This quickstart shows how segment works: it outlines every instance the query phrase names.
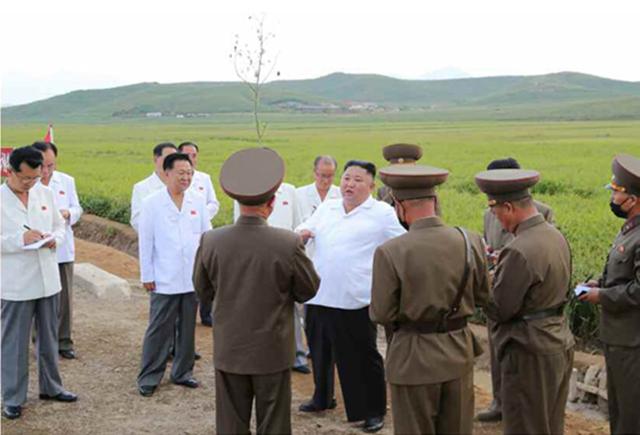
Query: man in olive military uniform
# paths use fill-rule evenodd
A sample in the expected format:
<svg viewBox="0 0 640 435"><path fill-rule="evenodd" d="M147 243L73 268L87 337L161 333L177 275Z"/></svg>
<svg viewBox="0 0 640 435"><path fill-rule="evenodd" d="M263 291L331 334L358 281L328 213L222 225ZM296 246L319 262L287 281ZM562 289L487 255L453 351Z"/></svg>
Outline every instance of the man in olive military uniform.
<svg viewBox="0 0 640 435"><path fill-rule="evenodd" d="M492 212L489 207L484 214L484 239L486 243L487 253L489 261L489 267L493 270L500 252L507 244L513 240L514 235L505 229L500 223ZM495 349L490 332L488 335L489 340L490 362L493 396L492 402L489 408L477 414L478 421L498 421L502 419L502 403L500 395L501 385L500 369L496 357ZM487 170L502 169L521 169L520 164L513 158L502 159L494 160L487 165ZM548 223L554 225L554 217L552 209L547 205L537 200L533 199L534 204L539 213L543 216ZM488 318L487 325L489 332L492 328L492 321Z"/></svg>
<svg viewBox="0 0 640 435"><path fill-rule="evenodd" d="M564 428L564 416L570 376L572 368L574 341L564 314L571 274L571 259L569 245L561 233L546 221L536 208L528 189L539 181L539 173L535 171L512 169L499 169L482 172L476 175L475 180L479 188L488 195L491 211L505 228L516 237L502 249L498 258L487 315L494 323L491 333L501 372L502 385L501 390L504 430L505 434L523 434L562 433Z"/></svg>
<svg viewBox="0 0 640 435"><path fill-rule="evenodd" d="M390 165L413 165L422 157L423 153L421 147L411 144L400 143L396 144L388 145L383 148L383 158L388 161ZM376 197L378 200L383 201L392 206L394 205L391 189L388 186L384 185L377 190Z"/></svg>
<svg viewBox="0 0 640 435"><path fill-rule="evenodd" d="M473 360L481 351L467 324L467 318L473 314L475 305L486 303L489 291L488 276L483 243L481 236L448 226L436 214L437 199L434 187L446 181L448 171L433 167L414 165L394 165L380 171L381 180L390 187L399 219L410 226L409 232L391 240L377 248L374 258L372 293L370 316L374 322L393 327L395 331L387 352L386 371L391 390L394 431L399 434L440 433L471 433L474 404L473 375Z"/></svg>
<svg viewBox="0 0 640 435"><path fill-rule="evenodd" d="M612 212L625 221L610 250L602 277L598 280L587 283L591 288L588 293L581 296L581 300L601 305L600 338L604 344L605 358L607 370L607 382L610 429L612 434L625 434L640 433L640 415L638 408L640 401L640 196L640 159L627 155L619 155L614 158L612 165L613 179L607 187L612 191L610 205Z"/></svg>
<svg viewBox="0 0 640 435"><path fill-rule="evenodd" d="M268 226L267 219L273 210L275 194L284 176L284 164L278 153L266 148L254 148L238 151L225 161L220 174L220 185L225 193L240 203L241 216L235 224L210 231L202 235L195 262L193 280L201 301L212 301L215 324L213 332L215 346L214 359L216 382L216 431L221 434L240 434L249 433L252 405L255 397L257 434L291 434L290 410L291 406L291 369L295 356L293 311L295 302L303 303L315 295L319 286L319 278L306 254L302 240L291 231Z"/></svg>

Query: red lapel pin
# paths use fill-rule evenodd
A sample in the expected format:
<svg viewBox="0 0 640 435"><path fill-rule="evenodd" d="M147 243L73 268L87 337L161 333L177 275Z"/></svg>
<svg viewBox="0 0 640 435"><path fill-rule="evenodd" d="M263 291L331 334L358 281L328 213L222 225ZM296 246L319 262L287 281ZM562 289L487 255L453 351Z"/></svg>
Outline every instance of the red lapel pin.
<svg viewBox="0 0 640 435"><path fill-rule="evenodd" d="M65 195L65 192L61 190L59 192L60 195Z"/></svg>
<svg viewBox="0 0 640 435"><path fill-rule="evenodd" d="M47 209L47 207L43 205L41 208L42 211L46 211Z"/></svg>
<svg viewBox="0 0 640 435"><path fill-rule="evenodd" d="M196 210L191 210L191 215L197 215L197 214Z"/></svg>

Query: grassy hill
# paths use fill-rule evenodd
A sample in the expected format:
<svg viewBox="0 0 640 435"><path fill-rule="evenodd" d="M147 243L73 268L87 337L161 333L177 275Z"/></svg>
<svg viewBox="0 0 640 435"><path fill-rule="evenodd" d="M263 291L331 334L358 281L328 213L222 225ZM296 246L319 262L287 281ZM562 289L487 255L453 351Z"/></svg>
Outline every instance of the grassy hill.
<svg viewBox="0 0 640 435"><path fill-rule="evenodd" d="M640 83L619 81L583 74L566 72L536 76L513 76L426 81L422 80L403 80L377 75L334 73L317 79L272 82L265 85L262 102L262 111L276 113L413 113L430 120L479 119L640 119ZM200 118L213 119L222 114L250 112L252 106L247 87L237 82L194 82L172 84L144 83L108 89L80 90L36 102L2 109L2 122L104 122L146 118L155 112L162 113L162 118Z"/></svg>

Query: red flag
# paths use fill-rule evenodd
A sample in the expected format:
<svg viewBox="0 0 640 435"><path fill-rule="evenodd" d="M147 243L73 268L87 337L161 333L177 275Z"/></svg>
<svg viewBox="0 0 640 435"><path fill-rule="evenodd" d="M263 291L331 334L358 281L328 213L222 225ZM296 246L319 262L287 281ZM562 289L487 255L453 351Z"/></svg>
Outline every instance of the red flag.
<svg viewBox="0 0 640 435"><path fill-rule="evenodd" d="M53 143L54 141L54 136L53 125L49 123L47 132L44 138L45 143L46 142Z"/></svg>

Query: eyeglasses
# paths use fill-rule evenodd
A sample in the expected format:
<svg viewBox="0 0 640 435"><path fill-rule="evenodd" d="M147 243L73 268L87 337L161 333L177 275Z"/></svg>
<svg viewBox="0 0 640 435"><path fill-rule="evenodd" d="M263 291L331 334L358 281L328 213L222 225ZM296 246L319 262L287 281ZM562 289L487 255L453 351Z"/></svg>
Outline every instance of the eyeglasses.
<svg viewBox="0 0 640 435"><path fill-rule="evenodd" d="M323 174L316 171L315 174L318 177L325 180L330 180L334 178L335 177L335 173L331 174Z"/></svg>
<svg viewBox="0 0 640 435"><path fill-rule="evenodd" d="M31 177L28 177L20 175L19 174L14 172L15 175L21 182L26 183L30 183L39 181L41 178L41 176L40 175Z"/></svg>

